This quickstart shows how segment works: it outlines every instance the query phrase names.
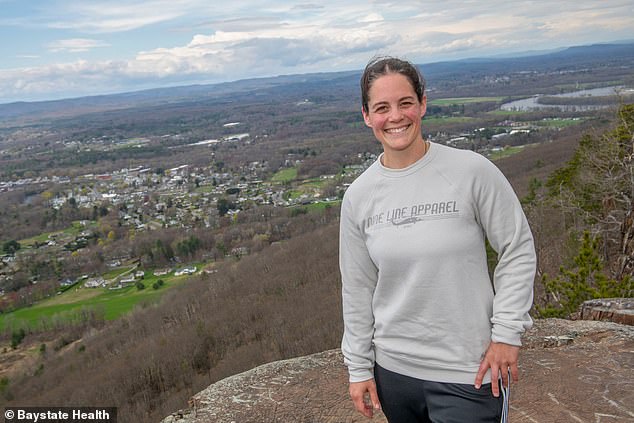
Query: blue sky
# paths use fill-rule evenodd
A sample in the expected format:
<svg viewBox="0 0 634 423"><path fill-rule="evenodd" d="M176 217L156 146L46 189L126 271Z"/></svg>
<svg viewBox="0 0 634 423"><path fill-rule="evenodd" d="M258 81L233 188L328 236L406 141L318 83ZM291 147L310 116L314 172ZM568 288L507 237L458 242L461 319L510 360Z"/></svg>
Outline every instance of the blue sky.
<svg viewBox="0 0 634 423"><path fill-rule="evenodd" d="M156 87L221 82L247 78L299 73L360 69L375 54L398 55L420 63L549 49L578 45L634 39L634 3L630 0L563 0L553 1L469 0L453 1L323 0L312 2L245 0L48 0L0 0L0 102L41 100L130 91Z"/></svg>

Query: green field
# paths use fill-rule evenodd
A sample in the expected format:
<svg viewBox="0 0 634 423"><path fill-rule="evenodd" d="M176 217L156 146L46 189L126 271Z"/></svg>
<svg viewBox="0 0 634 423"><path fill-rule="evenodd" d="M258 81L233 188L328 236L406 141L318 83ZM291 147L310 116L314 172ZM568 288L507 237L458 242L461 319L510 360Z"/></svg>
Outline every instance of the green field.
<svg viewBox="0 0 634 423"><path fill-rule="evenodd" d="M341 202L341 200L338 200L334 201L330 201L332 202L324 201L313 203L307 206L308 211L311 212L320 212L324 210L329 207L333 207L338 206Z"/></svg>
<svg viewBox="0 0 634 423"><path fill-rule="evenodd" d="M493 102L499 102L505 99L507 97L465 97L463 98L450 98L434 99L429 102L430 105L442 106L474 103Z"/></svg>
<svg viewBox="0 0 634 423"><path fill-rule="evenodd" d="M486 113L493 115L500 116L513 116L526 114L531 112L528 111L520 111L512 110L514 111L498 110L493 110Z"/></svg>
<svg viewBox="0 0 634 423"><path fill-rule="evenodd" d="M537 126L541 126L555 128L561 128L580 124L585 120L581 119L546 119L548 120L543 120L532 122L531 123Z"/></svg>
<svg viewBox="0 0 634 423"><path fill-rule="evenodd" d="M135 268L134 266L128 266L126 267L122 267L116 268L102 275L102 277L106 280L110 280L124 273L126 273Z"/></svg>
<svg viewBox="0 0 634 423"><path fill-rule="evenodd" d="M33 246L36 242L43 243L49 241L51 235L55 235L59 236L64 235L72 237L78 236L82 231L93 228L95 224L95 221L90 221L86 226L82 225L79 221L75 221L71 226L63 230L43 233L39 235L29 238L18 241L24 247L29 246Z"/></svg>
<svg viewBox="0 0 634 423"><path fill-rule="evenodd" d="M298 171L296 167L291 168L281 169L272 176L271 181L274 182L279 182L283 183L292 181L296 179Z"/></svg>
<svg viewBox="0 0 634 423"><path fill-rule="evenodd" d="M517 146L508 146L501 150L492 152L488 155L489 159L493 161L508 157L515 154L520 152L525 148L535 144L527 144L529 145Z"/></svg>
<svg viewBox="0 0 634 423"><path fill-rule="evenodd" d="M64 321L73 321L79 319L83 310L97 310L107 320L113 320L133 310L135 306L145 303L157 301L162 293L186 280L188 276L179 276L167 275L159 277L151 275L151 272L146 272L146 276L142 281L145 286L144 290L138 290L133 284L124 288L113 290L106 288L85 288L80 284L63 293L39 302L31 307L25 307L9 313L0 315L0 330L25 326L36 327L44 320L57 319ZM159 278L165 282L163 286L155 290L152 286Z"/></svg>
<svg viewBox="0 0 634 423"><path fill-rule="evenodd" d="M458 123L462 123L476 121L476 118L466 117L424 117L423 122L425 124L441 124Z"/></svg>
<svg viewBox="0 0 634 423"><path fill-rule="evenodd" d="M299 186L308 188L321 189L328 181L328 179L320 178L312 178L304 181L304 182Z"/></svg>
<svg viewBox="0 0 634 423"><path fill-rule="evenodd" d="M553 88L559 89L561 93L566 92L571 92L575 91L588 89L599 88L607 86L616 86L625 84L624 80L613 80L611 81L603 81L599 83L595 82L581 83L578 82L573 84L564 84L554 85Z"/></svg>

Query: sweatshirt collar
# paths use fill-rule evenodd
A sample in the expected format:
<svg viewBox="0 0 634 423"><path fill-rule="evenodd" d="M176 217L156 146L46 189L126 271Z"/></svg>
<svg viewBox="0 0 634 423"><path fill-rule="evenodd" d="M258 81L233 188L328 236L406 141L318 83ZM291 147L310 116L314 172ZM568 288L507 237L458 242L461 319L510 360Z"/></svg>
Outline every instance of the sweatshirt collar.
<svg viewBox="0 0 634 423"><path fill-rule="evenodd" d="M407 176L415 172L424 167L431 162L437 153L438 149L436 144L429 141L429 146L425 155L415 162L404 168L397 169L385 167L381 161L384 153L380 154L376 162L380 173L385 176L398 178Z"/></svg>

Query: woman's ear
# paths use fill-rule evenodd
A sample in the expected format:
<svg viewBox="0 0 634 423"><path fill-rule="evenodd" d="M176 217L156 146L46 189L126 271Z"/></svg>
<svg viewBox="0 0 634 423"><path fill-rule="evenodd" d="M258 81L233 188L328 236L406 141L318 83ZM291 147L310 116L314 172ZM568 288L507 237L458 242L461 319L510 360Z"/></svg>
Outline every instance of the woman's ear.
<svg viewBox="0 0 634 423"><path fill-rule="evenodd" d="M423 95L423 97L421 103L421 119L423 118L426 113L427 100L426 95Z"/></svg>
<svg viewBox="0 0 634 423"><path fill-rule="evenodd" d="M364 121L366 125L367 126L371 128L372 127L368 112L366 111L364 107L362 107L362 113Z"/></svg>

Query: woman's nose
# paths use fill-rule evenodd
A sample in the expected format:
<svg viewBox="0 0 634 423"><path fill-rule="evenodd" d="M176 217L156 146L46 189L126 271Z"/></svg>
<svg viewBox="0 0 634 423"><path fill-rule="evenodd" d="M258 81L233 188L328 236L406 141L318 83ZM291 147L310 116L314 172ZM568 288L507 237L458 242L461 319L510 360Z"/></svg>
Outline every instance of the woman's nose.
<svg viewBox="0 0 634 423"><path fill-rule="evenodd" d="M388 117L390 121L398 121L402 119L402 114L401 110L397 107L392 107L390 110L389 115Z"/></svg>

